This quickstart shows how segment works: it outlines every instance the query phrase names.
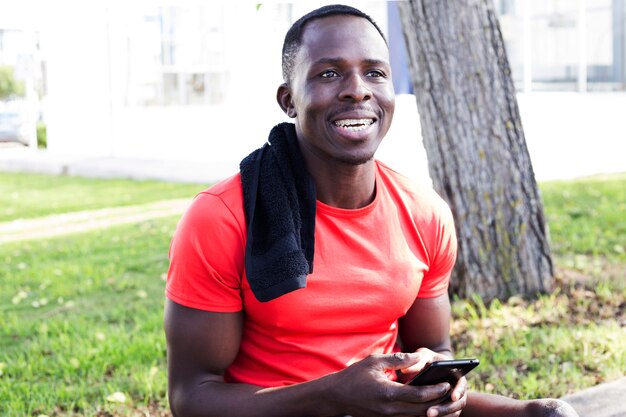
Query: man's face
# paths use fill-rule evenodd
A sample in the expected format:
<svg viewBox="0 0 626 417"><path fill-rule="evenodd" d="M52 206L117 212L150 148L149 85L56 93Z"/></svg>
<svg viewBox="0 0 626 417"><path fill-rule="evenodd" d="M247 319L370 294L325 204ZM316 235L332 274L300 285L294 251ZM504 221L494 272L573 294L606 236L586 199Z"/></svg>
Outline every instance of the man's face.
<svg viewBox="0 0 626 417"><path fill-rule="evenodd" d="M301 148L305 156L314 156L309 161L320 159L326 162L356 165L370 161L391 124L395 103L388 49L381 36L372 24L363 18L352 16L332 16L307 23L303 36L303 43L298 53L290 87L291 108L286 113L295 119L296 130Z"/></svg>

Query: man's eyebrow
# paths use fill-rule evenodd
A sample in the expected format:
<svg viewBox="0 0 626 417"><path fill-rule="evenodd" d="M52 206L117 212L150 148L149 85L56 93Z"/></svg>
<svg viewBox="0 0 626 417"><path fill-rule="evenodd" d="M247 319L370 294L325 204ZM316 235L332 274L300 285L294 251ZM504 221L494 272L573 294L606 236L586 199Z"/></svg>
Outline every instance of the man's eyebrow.
<svg viewBox="0 0 626 417"><path fill-rule="evenodd" d="M323 64L339 65L347 61L343 58L320 58L313 63L313 65L325 65ZM374 59L364 59L363 61L366 65L377 66L389 66L388 62L384 60Z"/></svg>
<svg viewBox="0 0 626 417"><path fill-rule="evenodd" d="M325 64L334 64L332 65L339 64L345 62L345 59L341 58L320 58L313 63L314 65Z"/></svg>
<svg viewBox="0 0 626 417"><path fill-rule="evenodd" d="M384 60L374 59L368 59L364 60L366 64L373 66L389 66L389 62Z"/></svg>

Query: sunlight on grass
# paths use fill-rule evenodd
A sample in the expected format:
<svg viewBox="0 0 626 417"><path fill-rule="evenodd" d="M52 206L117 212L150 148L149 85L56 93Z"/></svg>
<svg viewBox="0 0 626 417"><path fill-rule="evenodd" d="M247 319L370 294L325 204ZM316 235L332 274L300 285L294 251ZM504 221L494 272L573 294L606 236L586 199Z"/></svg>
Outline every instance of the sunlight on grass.
<svg viewBox="0 0 626 417"><path fill-rule="evenodd" d="M165 344L162 328L162 316L164 283L163 276L167 268L167 249L177 218L169 218L157 222L148 222L65 238L0 246L0 259L10 258L7 271L0 272L0 308L3 324L0 334L0 360L4 365L0 385L0 415L32 415L76 412L80 415L92 415L116 406L116 415L125 415L119 404L128 406L128 412L140 404L159 403L162 409L167 409L166 395ZM116 392L124 393L128 400L121 402Z"/></svg>
<svg viewBox="0 0 626 417"><path fill-rule="evenodd" d="M198 192L205 189L208 185L171 183L156 181L137 181L122 179L93 179L74 177L19 173L0 172L0 222L23 218L30 218L60 213L139 204L162 200L181 198L192 198Z"/></svg>
<svg viewBox="0 0 626 417"><path fill-rule="evenodd" d="M558 254L603 256L626 262L626 173L618 175L595 177L578 180L545 182L540 184L550 231L551 233L553 250Z"/></svg>
<svg viewBox="0 0 626 417"><path fill-rule="evenodd" d="M579 389L623 376L626 368L626 315L621 309L626 296L623 291L605 292L611 285L606 283L595 292L581 288L562 294L559 289L554 294L540 296L537 300L525 300L516 296L503 304L496 300L486 307L477 296L470 300L456 300L453 304L453 317L452 336L458 357L477 356L481 359L480 369L471 379L474 388L482 390L525 399L546 396L559 397Z"/></svg>

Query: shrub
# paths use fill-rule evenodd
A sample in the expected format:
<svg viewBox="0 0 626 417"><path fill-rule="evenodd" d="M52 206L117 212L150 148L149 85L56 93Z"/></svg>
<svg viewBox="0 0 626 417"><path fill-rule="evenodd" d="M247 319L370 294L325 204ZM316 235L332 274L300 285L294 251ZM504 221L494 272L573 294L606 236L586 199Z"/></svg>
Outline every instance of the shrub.
<svg viewBox="0 0 626 417"><path fill-rule="evenodd" d="M2 65L4 66L0 66L0 100L9 99L17 97L24 97L24 83L15 79L13 67Z"/></svg>
<svg viewBox="0 0 626 417"><path fill-rule="evenodd" d="M40 148L46 148L47 146L47 142L46 127L45 123L41 122L37 122L37 147Z"/></svg>

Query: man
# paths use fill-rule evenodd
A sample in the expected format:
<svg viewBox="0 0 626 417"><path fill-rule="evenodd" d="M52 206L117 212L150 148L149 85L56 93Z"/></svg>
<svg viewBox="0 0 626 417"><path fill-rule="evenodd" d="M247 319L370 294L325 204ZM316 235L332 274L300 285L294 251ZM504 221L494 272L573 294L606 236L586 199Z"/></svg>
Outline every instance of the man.
<svg viewBox="0 0 626 417"><path fill-rule="evenodd" d="M367 15L347 6L328 6L309 13L294 24L286 36L283 52L284 83L278 89L277 102L294 123L273 128L269 143L243 161L241 172L198 195L178 226L170 251L171 262L166 293L165 327L168 343L170 405L175 416L460 416L505 416L570 415L563 404L555 401L514 401L502 397L468 393L464 377L452 388L448 382L422 388L401 383L433 360L450 358L448 281L456 254L454 227L449 208L432 190L415 187L404 178L373 158L390 125L395 107L387 45L381 31ZM440 399L451 391L450 399L441 403Z"/></svg>

